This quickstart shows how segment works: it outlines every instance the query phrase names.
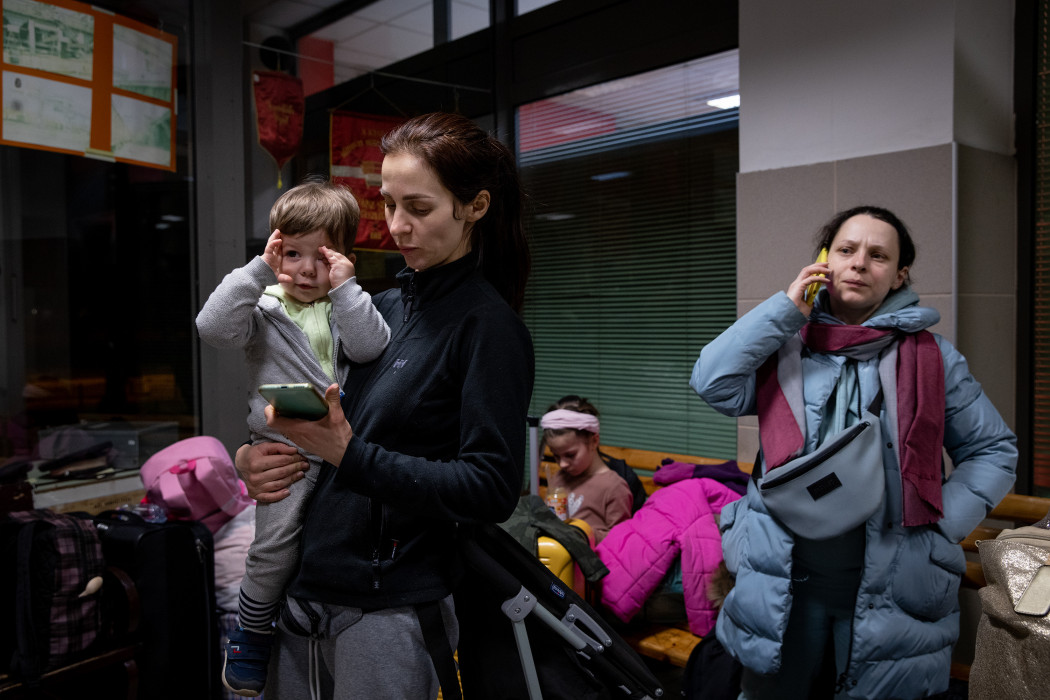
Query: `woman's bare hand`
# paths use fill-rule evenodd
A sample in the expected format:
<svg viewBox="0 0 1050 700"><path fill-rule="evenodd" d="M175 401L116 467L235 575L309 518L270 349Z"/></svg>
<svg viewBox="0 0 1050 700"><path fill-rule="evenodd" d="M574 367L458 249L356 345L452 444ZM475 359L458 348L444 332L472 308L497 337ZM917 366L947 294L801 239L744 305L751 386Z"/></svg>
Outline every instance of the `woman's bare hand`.
<svg viewBox="0 0 1050 700"><path fill-rule="evenodd" d="M336 466L340 464L352 436L353 432L342 411L338 384L332 384L326 390L325 399L329 407L329 412L324 418L314 421L281 417L270 405L265 408L267 425L283 435L307 452L319 456L327 462Z"/></svg>
<svg viewBox="0 0 1050 700"><path fill-rule="evenodd" d="M803 268L797 277L789 286L786 293L802 314L808 318L813 310L812 299L808 301L804 300L804 294L807 287L813 283L827 284L829 281L830 269L827 262L815 262Z"/></svg>
<svg viewBox="0 0 1050 700"><path fill-rule="evenodd" d="M235 458L236 468L247 489L249 496L262 503L273 503L289 496L289 486L305 476L304 472L310 465L294 447L277 442L253 445L242 445L237 451Z"/></svg>

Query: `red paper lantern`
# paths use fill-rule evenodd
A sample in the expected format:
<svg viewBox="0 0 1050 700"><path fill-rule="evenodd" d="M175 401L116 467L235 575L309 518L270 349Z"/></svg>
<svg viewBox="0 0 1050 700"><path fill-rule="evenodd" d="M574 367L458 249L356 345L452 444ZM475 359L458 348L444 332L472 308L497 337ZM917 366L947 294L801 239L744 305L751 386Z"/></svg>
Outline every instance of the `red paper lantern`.
<svg viewBox="0 0 1050 700"><path fill-rule="evenodd" d="M303 134L304 96L302 81L298 78L282 72L253 71L253 83L258 139L259 143L274 159L278 168L278 189L282 187L280 169L300 148Z"/></svg>

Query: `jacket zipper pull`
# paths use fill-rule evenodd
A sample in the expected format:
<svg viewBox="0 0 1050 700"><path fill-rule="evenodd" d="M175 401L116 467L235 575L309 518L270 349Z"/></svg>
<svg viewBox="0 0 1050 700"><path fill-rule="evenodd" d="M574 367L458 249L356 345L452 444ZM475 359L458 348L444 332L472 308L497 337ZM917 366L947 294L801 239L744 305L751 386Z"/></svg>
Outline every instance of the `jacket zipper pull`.
<svg viewBox="0 0 1050 700"><path fill-rule="evenodd" d="M373 589L377 591L380 587L380 567L379 550L377 546L373 550L372 568L373 566Z"/></svg>
<svg viewBox="0 0 1050 700"><path fill-rule="evenodd" d="M414 276L409 281L408 291L406 295L405 301L403 322L407 323L411 315L414 302L416 296Z"/></svg>

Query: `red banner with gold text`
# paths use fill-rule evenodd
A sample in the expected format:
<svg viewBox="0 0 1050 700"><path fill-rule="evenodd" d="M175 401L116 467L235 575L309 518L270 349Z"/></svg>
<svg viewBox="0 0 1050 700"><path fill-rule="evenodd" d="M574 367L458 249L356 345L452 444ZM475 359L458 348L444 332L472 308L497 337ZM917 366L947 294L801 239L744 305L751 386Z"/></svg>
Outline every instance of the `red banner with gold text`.
<svg viewBox="0 0 1050 700"><path fill-rule="evenodd" d="M358 200L361 212L361 219L357 234L355 246L358 250L389 251L397 250L385 223L383 199L380 194L382 154L380 150L380 141L383 135L404 120L399 118L335 111L331 113L330 130L330 176L332 181L347 186Z"/></svg>

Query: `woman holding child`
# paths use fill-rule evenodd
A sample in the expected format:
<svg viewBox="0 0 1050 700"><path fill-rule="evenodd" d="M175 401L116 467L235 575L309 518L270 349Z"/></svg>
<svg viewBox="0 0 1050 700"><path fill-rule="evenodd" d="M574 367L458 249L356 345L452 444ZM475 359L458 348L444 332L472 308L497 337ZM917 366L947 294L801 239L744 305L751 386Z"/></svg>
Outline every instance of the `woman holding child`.
<svg viewBox="0 0 1050 700"><path fill-rule="evenodd" d="M445 644L456 649L458 630L451 592L462 573L456 549L458 523L505 521L518 501L524 468L526 415L534 378L531 338L518 316L528 272L528 251L522 228L522 196L513 159L507 148L465 118L449 114L429 114L409 120L383 138L382 189L390 231L408 265L398 276L400 289L376 294L374 302L391 329L391 341L377 361L351 365L342 400L337 385L328 387L329 416L314 423L269 416L269 425L325 461L304 519L301 564L289 587L266 688L267 698L301 698L308 687L332 698L435 698L439 685L428 649ZM252 495L265 502L282 498L303 467L291 451L274 444L240 449L236 460Z"/></svg>
<svg viewBox="0 0 1050 700"><path fill-rule="evenodd" d="M908 280L916 252L907 228L891 211L866 205L839 213L820 230L817 249L827 249L827 261L805 266L787 288L753 309L703 349L692 373L691 386L712 406L728 416L758 415L762 449L746 497L725 507L720 523L726 564L736 580L717 621L717 638L745 667L742 698L919 698L947 690L952 645L958 637L958 586L966 564L959 542L987 515L1013 484L1017 455L1014 437L969 371L965 359L944 339L925 330L940 320L936 311L920 306ZM876 416L882 440L864 456L880 462L886 492L872 514L857 525L813 539L784 525L760 487L786 463L811 453L825 441L860 423L868 410ZM945 478L941 449L946 449L954 467ZM812 284L824 285L813 303L805 291ZM814 506L814 519L841 517Z"/></svg>

